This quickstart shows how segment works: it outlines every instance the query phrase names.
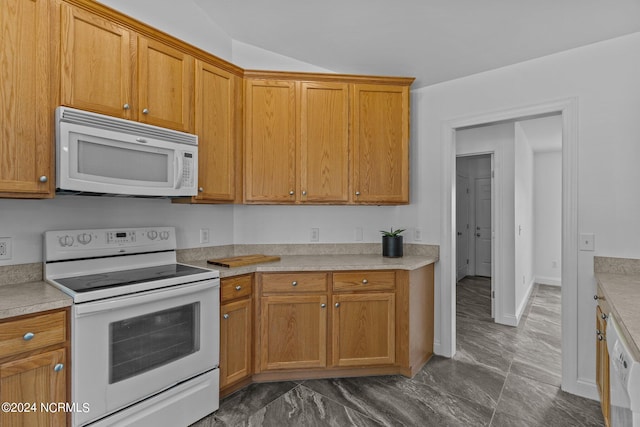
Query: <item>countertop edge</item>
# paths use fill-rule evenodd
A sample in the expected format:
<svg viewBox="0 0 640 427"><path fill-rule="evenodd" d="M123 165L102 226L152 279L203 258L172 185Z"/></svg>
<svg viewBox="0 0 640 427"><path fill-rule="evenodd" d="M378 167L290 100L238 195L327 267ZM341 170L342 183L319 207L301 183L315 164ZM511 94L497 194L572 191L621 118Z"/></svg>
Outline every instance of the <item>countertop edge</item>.
<svg viewBox="0 0 640 427"><path fill-rule="evenodd" d="M0 287L0 320L26 315L39 313L51 310L69 307L72 305L72 298L56 288L43 281L36 281L24 283L8 285L4 285Z"/></svg>

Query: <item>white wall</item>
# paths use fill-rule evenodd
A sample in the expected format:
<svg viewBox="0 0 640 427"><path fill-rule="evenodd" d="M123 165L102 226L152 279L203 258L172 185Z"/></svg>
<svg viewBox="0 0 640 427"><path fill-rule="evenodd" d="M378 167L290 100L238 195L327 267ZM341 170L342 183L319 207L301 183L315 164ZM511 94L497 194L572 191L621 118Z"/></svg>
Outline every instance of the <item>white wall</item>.
<svg viewBox="0 0 640 427"><path fill-rule="evenodd" d="M294 71L305 72L333 73L333 71L323 68L301 61L267 50L245 43L236 40L232 40L232 62L237 65L245 69L262 70Z"/></svg>
<svg viewBox="0 0 640 427"><path fill-rule="evenodd" d="M192 0L173 1L169 0L100 0L100 2L129 16L170 34L184 41L231 62L232 52L232 41L229 35L216 23L209 19L207 14Z"/></svg>
<svg viewBox="0 0 640 427"><path fill-rule="evenodd" d="M555 285L561 285L561 248L562 226L561 222L562 208L562 151L534 152L534 213L535 223L534 227L535 233L534 246L534 274L536 283Z"/></svg>
<svg viewBox="0 0 640 427"><path fill-rule="evenodd" d="M515 185L514 189L515 237L515 295L516 317L520 319L533 286L533 267L534 216L533 201L534 197L533 176L533 152L520 124L515 122L515 152L514 179Z"/></svg>
<svg viewBox="0 0 640 427"><path fill-rule="evenodd" d="M441 188L443 180L441 133L445 123L456 119L529 106L560 99L576 98L578 106L578 232L593 232L596 236L596 251L578 253L578 286L576 294L563 296L570 299L576 312L565 314L575 318L576 330L562 332L573 334L568 340L576 347L568 350L577 356L572 365L577 375L574 383L566 386L571 391L595 397L593 335L594 322L592 297L594 290L593 255L640 258L640 246L636 243L640 238L640 197L630 196L638 193L636 183L640 181L640 170L637 166L640 150L637 138L640 133L640 97L638 93L640 69L640 32L630 35L417 90L412 93L413 108L412 112L414 157L411 164L423 166L412 175L412 186L418 193L415 204L407 207L401 216L417 219L417 224L434 243L441 244ZM436 319L437 327L448 331L450 319L446 317ZM436 285L436 299L442 291L439 280Z"/></svg>

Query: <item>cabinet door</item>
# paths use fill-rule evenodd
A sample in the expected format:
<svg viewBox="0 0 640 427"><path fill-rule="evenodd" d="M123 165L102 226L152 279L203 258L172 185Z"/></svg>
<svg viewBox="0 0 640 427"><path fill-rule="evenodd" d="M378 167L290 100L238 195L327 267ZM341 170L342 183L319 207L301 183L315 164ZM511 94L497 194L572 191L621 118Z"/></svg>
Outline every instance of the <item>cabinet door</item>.
<svg viewBox="0 0 640 427"><path fill-rule="evenodd" d="M36 403L36 411L15 413L2 411L0 415L0 426L58 426L62 427L66 425L66 413L62 411L55 411L47 412L41 408L40 403L47 404L67 401L66 388L66 357L64 348L53 351L36 355L10 362L0 364L0 401L13 403ZM62 364L62 370L56 370L56 366Z"/></svg>
<svg viewBox="0 0 640 427"><path fill-rule="evenodd" d="M357 203L408 203L409 199L409 91L407 86L355 84L354 88L353 117L353 145L354 149L353 200Z"/></svg>
<svg viewBox="0 0 640 427"><path fill-rule="evenodd" d="M0 38L0 72L2 76L0 82L0 193L23 193L23 197L46 197L52 194L54 179L51 172L52 158L51 148L54 144L52 127L53 119L50 97L50 49L49 0L5 0L0 6L0 23L2 34Z"/></svg>
<svg viewBox="0 0 640 427"><path fill-rule="evenodd" d="M235 122L237 114L235 105L235 87L237 77L210 64L200 61L196 61L195 97L196 101L195 121L199 147L199 191L196 200L233 201L236 193L235 169L236 149Z"/></svg>
<svg viewBox="0 0 640 427"><path fill-rule="evenodd" d="M376 365L385 364L393 364L395 360L395 293L371 293L369 294L349 294L333 296L333 362L334 366Z"/></svg>
<svg viewBox="0 0 640 427"><path fill-rule="evenodd" d="M138 37L138 55L139 75L138 80L139 92L138 119L142 122L186 132L193 132L193 96L194 58L176 49L154 40Z"/></svg>
<svg viewBox="0 0 640 427"><path fill-rule="evenodd" d="M262 370L308 368L320 368L326 366L327 314L326 304L328 298L324 295L312 295L308 296L274 296L262 297L260 325L261 323L260 366Z"/></svg>
<svg viewBox="0 0 640 427"><path fill-rule="evenodd" d="M226 304L221 306L220 341L220 387L223 387L248 377L251 373L251 339L252 333L251 324L251 299L249 298Z"/></svg>
<svg viewBox="0 0 640 427"><path fill-rule="evenodd" d="M296 198L296 118L295 83L288 81L254 80L248 79L246 83L245 164L245 198L246 202L267 203L293 203Z"/></svg>
<svg viewBox="0 0 640 427"><path fill-rule="evenodd" d="M597 331L601 333L596 335L596 381L598 388L603 416L605 420L609 420L610 408L610 402L609 389L610 385L609 372L609 356L606 338L606 334L607 320L602 318L603 313L598 305L596 308L596 319Z"/></svg>
<svg viewBox="0 0 640 427"><path fill-rule="evenodd" d="M345 83L322 83L302 82L300 94L301 103L300 114L300 192L299 199L304 202L322 202L345 203L349 201L349 132L349 85Z"/></svg>
<svg viewBox="0 0 640 427"><path fill-rule="evenodd" d="M132 85L135 66L135 37L126 29L84 10L61 3L61 100L64 105L117 117L132 119L136 119L136 100L132 98Z"/></svg>

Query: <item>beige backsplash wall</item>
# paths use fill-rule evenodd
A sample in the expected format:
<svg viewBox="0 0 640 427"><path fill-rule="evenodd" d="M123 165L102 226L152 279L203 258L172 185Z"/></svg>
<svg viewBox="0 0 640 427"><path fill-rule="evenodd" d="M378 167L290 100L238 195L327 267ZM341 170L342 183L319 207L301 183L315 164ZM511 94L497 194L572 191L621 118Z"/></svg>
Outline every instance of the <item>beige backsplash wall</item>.
<svg viewBox="0 0 640 427"><path fill-rule="evenodd" d="M594 256L594 273L609 273L616 274L635 275L640 274L640 259L622 258L608 257Z"/></svg>

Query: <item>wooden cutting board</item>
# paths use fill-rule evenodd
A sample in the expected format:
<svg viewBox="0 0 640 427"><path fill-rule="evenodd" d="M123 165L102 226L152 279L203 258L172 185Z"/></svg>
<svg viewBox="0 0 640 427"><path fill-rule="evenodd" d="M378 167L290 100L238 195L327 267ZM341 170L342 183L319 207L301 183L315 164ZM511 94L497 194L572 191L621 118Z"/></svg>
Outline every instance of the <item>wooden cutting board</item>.
<svg viewBox="0 0 640 427"><path fill-rule="evenodd" d="M232 267L236 267L260 263L271 262L280 260L280 256L269 256L261 254L251 254L253 255L248 255L226 258L216 259L212 259L206 261L210 264L226 267L228 268Z"/></svg>

